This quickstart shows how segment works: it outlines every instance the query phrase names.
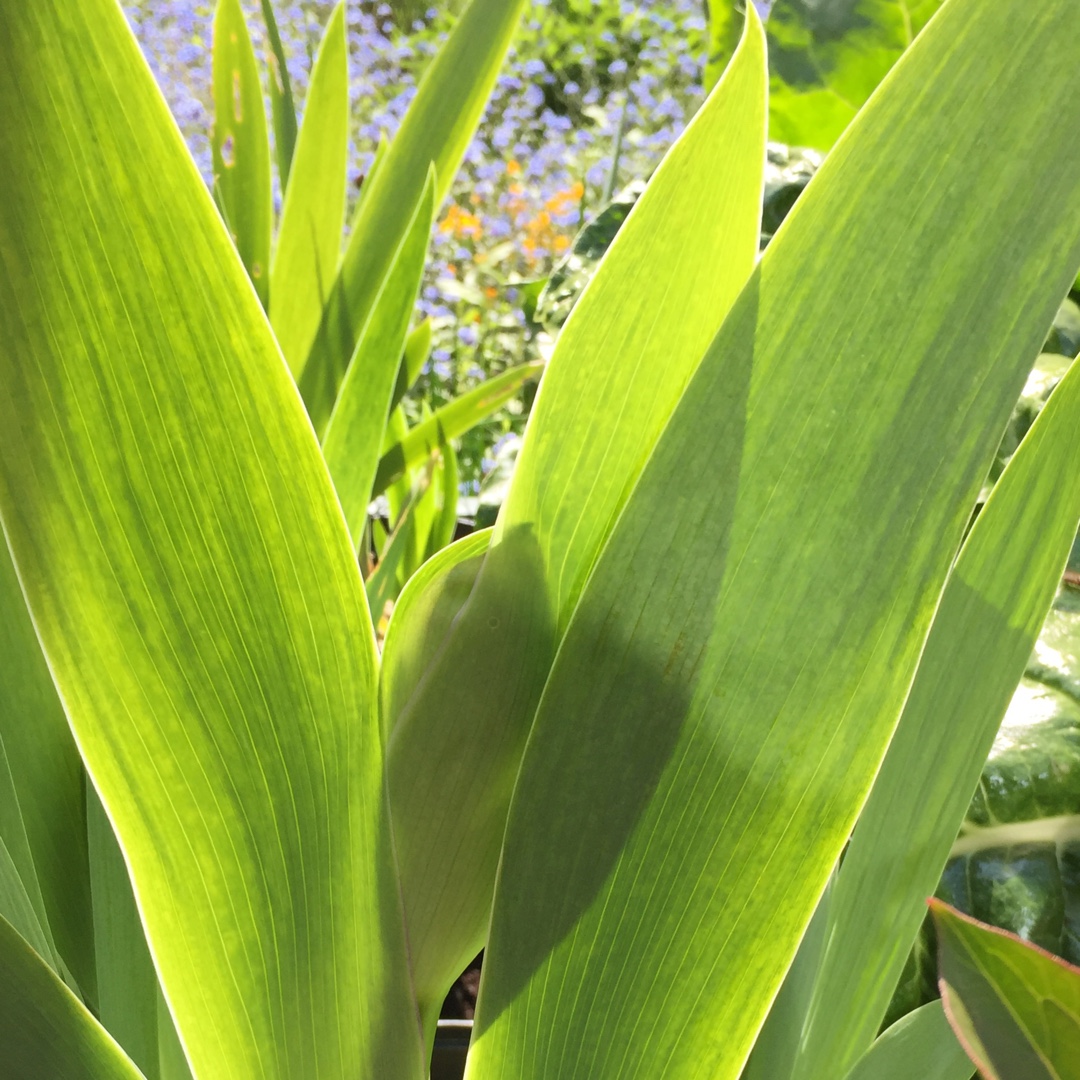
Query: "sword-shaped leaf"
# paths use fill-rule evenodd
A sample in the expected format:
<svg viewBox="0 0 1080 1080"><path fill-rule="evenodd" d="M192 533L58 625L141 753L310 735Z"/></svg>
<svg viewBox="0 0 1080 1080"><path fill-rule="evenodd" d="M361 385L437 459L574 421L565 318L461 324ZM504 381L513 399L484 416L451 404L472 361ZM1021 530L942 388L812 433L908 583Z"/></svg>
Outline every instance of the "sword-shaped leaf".
<svg viewBox="0 0 1080 1080"><path fill-rule="evenodd" d="M324 436L323 452L353 539L358 544L363 533L391 404L393 390L402 366L402 354L422 275L432 225L434 181L432 174L415 208L413 218L387 268L386 278L361 333Z"/></svg>
<svg viewBox="0 0 1080 1080"><path fill-rule="evenodd" d="M813 997L806 1010L801 1052L792 1076L804 1080L826 1080L850 1065L873 1041L925 914L925 898L935 891L999 727L1037 639L1071 549L1080 516L1080 368L1074 367L1058 386L1001 477L966 540L942 596L902 717L848 848L830 902L828 941Z"/></svg>
<svg viewBox="0 0 1080 1080"><path fill-rule="evenodd" d="M274 14L272 0L261 0L261 8L272 54L268 58L270 97L281 192L286 195L297 134L297 122L286 58Z"/></svg>
<svg viewBox="0 0 1080 1080"><path fill-rule="evenodd" d="M264 308L268 304L271 237L273 214L268 130L258 67L240 0L218 0L213 27L212 76L215 113L211 141L215 197L238 251Z"/></svg>
<svg viewBox="0 0 1080 1080"><path fill-rule="evenodd" d="M4 918L0 917L0 1035L0 1079L5 1080L26 1080L32 1076L53 1080L144 1080L141 1073L86 1008L19 935Z"/></svg>
<svg viewBox="0 0 1080 1080"><path fill-rule="evenodd" d="M355 556L301 402L251 288L115 0L44 1L0 6L0 314L0 515L40 638L78 743L125 854L154 961L197 1076L218 1077L419 1078L422 1067L385 811L381 741L377 727L375 645Z"/></svg>
<svg viewBox="0 0 1080 1080"><path fill-rule="evenodd" d="M471 390L455 398L411 429L406 436L387 449L379 460L371 490L371 497L381 494L410 469L417 467L447 441L458 438L502 407L531 379L538 377L544 369L544 361L531 361L508 369L486 380ZM395 363L394 377L398 373Z"/></svg>
<svg viewBox="0 0 1080 1080"><path fill-rule="evenodd" d="M900 715L942 587L1001 431L1080 258L1080 149L1061 151L1061 126L1080 122L1080 75L1071 46L1072 2L950 0L830 156L773 240L686 390L607 543L562 641L529 737L506 828L469 1068L470 1080L514 1074L520 1080L736 1077L857 816Z"/></svg>
<svg viewBox="0 0 1080 1080"><path fill-rule="evenodd" d="M281 221L270 274L270 317L277 339L294 375L301 369L337 273L344 223L348 143L349 95L344 2L331 15L313 69L289 184L285 190Z"/></svg>
<svg viewBox="0 0 1080 1080"><path fill-rule="evenodd" d="M522 9L523 0L472 0L423 78L397 134L366 181L340 271L300 376L300 387L317 433L323 432L357 340L370 315L390 263L423 192L432 164L437 176L434 205L440 207L477 126Z"/></svg>

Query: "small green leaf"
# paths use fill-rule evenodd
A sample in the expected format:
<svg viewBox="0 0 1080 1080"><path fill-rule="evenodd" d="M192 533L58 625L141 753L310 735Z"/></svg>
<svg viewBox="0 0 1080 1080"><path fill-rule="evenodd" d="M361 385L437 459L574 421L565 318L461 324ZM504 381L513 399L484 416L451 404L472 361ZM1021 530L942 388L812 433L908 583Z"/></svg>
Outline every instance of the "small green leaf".
<svg viewBox="0 0 1080 1080"><path fill-rule="evenodd" d="M914 1010L889 1027L871 1046L847 1074L846 1080L971 1080L972 1064L949 1024L940 1001L934 1001Z"/></svg>
<svg viewBox="0 0 1080 1080"><path fill-rule="evenodd" d="M272 0L261 0L261 8L272 54L267 58L270 94L280 185L283 195L287 194L291 166L297 135L296 111L293 101L287 63L273 10Z"/></svg>
<svg viewBox="0 0 1080 1080"><path fill-rule="evenodd" d="M434 179L432 175L416 207L409 227L387 269L386 279L362 331L325 432L322 449L355 545L360 543L367 517L367 509L372 497L384 490L372 491L391 403L392 393L399 370L408 327L420 285L432 223Z"/></svg>
<svg viewBox="0 0 1080 1080"><path fill-rule="evenodd" d="M300 377L300 388L316 431L321 433L333 407L342 378L386 276L387 268L408 228L434 163L437 179L434 201L436 210L445 198L484 108L523 6L523 0L472 0L424 76L400 128L373 174L365 181L363 197L357 209L340 272Z"/></svg>
<svg viewBox="0 0 1080 1080"><path fill-rule="evenodd" d="M987 1080L1077 1080L1080 1076L1080 969L1006 932L983 924L934 899L931 903L939 944L940 986L947 1016L967 1052Z"/></svg>
<svg viewBox="0 0 1080 1080"><path fill-rule="evenodd" d="M436 507L435 519L432 526L425 558L431 558L440 550L452 542L457 524L459 472L457 455L452 444L447 442L440 446L439 450L442 466L438 476L440 483L435 495Z"/></svg>
<svg viewBox="0 0 1080 1080"><path fill-rule="evenodd" d="M142 1074L98 1022L4 918L0 917L0 1044L0 1076L5 1080L27 1080L32 1077L53 1080L143 1080Z"/></svg>
<svg viewBox="0 0 1080 1080"><path fill-rule="evenodd" d="M491 529L484 529L466 536L436 554L410 580L396 604L386 635L380 681L381 715L384 720L400 718L423 676L424 667L436 656L446 641L453 623L471 593L490 539Z"/></svg>
<svg viewBox="0 0 1080 1080"><path fill-rule="evenodd" d="M540 375L544 368L544 361L533 361L518 365L486 380L478 386L454 399L409 431L406 437L386 450L379 461L371 491L372 497L382 494L389 485L430 456L446 441L458 438L500 408L516 394L527 381Z"/></svg>
<svg viewBox="0 0 1080 1080"><path fill-rule="evenodd" d="M272 217L271 173L268 132L258 68L240 0L218 0L213 27L212 79L215 113L211 140L215 194L225 222L264 308L268 305Z"/></svg>
<svg viewBox="0 0 1080 1080"><path fill-rule="evenodd" d="M339 2L330 18L313 69L288 188L285 192L283 210L270 276L270 318L276 336L294 376L301 370L337 273L344 221L348 143L349 99L344 2Z"/></svg>

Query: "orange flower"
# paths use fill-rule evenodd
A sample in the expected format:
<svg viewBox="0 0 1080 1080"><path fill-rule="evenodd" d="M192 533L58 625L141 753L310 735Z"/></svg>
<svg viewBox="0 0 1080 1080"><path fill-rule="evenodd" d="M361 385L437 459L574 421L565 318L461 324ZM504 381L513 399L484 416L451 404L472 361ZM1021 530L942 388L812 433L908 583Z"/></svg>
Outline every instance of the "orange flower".
<svg viewBox="0 0 1080 1080"><path fill-rule="evenodd" d="M513 176L521 175L521 165L515 160L511 159L506 164L506 170L508 175Z"/></svg>

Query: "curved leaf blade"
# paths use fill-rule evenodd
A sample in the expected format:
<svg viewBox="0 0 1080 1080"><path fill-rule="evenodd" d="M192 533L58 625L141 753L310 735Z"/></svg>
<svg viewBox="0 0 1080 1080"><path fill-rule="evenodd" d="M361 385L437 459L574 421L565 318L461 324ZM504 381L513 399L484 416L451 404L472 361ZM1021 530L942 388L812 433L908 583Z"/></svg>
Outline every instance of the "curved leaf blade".
<svg viewBox="0 0 1080 1080"><path fill-rule="evenodd" d="M5 975L0 981L0 1076L6 1080L24 1080L28 1077L48 1077L52 1080L142 1080L142 1075L108 1034L71 992L4 919L0 916L0 969Z"/></svg>
<svg viewBox="0 0 1080 1080"><path fill-rule="evenodd" d="M271 50L268 60L270 96L275 138L275 147L278 163L280 186L283 194L287 194L290 173L297 135L297 122L286 58L274 14L272 0L260 0L263 17Z"/></svg>
<svg viewBox="0 0 1080 1080"><path fill-rule="evenodd" d="M272 215L272 203L269 140L258 67L240 0L218 0L213 27L212 76L215 113L211 139L215 194L224 220L264 309L268 305Z"/></svg>
<svg viewBox="0 0 1080 1080"><path fill-rule="evenodd" d="M349 110L348 72L344 2L339 2L327 25L313 69L290 181L285 194L280 226L270 274L270 321L294 377L301 369L337 273L345 213Z"/></svg>
<svg viewBox="0 0 1080 1080"><path fill-rule="evenodd" d="M889 1027L872 1045L847 1075L846 1080L972 1080L971 1062L949 1025L940 1001L934 1001L913 1011Z"/></svg>
<svg viewBox="0 0 1080 1080"><path fill-rule="evenodd" d="M118 6L109 0L0 7L0 189L0 307L6 327L0 360L0 514L41 640L81 750L125 853L154 960L197 1076L420 1077L421 1048L409 987L398 895L391 862L375 696L376 650L355 557L311 429L263 315Z"/></svg>
<svg viewBox="0 0 1080 1080"><path fill-rule="evenodd" d="M769 247L681 399L591 576L562 643L533 725L507 822L468 1077L577 1078L737 1076L866 795L900 714L940 592L1001 431L1080 257L1080 150L1048 172L1065 116L1080 122L1080 76L1066 43L1072 4L951 0L824 164ZM627 976L629 970L650 970L648 985Z"/></svg>

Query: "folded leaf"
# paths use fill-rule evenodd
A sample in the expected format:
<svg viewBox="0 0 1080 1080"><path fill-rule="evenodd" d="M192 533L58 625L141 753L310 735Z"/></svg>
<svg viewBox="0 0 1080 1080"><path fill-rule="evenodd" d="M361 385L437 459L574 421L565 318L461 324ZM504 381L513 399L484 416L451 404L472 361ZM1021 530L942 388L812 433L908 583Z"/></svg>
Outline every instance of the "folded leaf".
<svg viewBox="0 0 1080 1080"><path fill-rule="evenodd" d="M386 817L381 743L377 725L375 644L354 554L316 442L260 307L115 0L43 1L0 8L0 257L0 515L46 656L87 765L124 852L157 968L197 1076L418 1079L422 1071Z"/></svg>
<svg viewBox="0 0 1080 1080"><path fill-rule="evenodd" d="M925 914L925 899L936 887L998 729L1030 655L1059 582L1080 520L1080 367L1063 379L1009 464L971 530L947 583L898 727L845 856L831 904L829 941L815 993L805 1018L806 1032L794 1077L823 1080L850 1066L873 1040Z"/></svg>
<svg viewBox="0 0 1080 1080"><path fill-rule="evenodd" d="M966 1051L987 1080L1076 1080L1080 1075L1080 970L1004 931L980 923L935 900L931 902L939 944L940 982L946 1013Z"/></svg>
<svg viewBox="0 0 1080 1080"><path fill-rule="evenodd" d="M344 3L339 3L330 18L313 68L289 184L285 192L281 221L271 268L269 313L276 337L294 375L301 370L337 272L344 223L349 126L349 96Z"/></svg>
<svg viewBox="0 0 1080 1080"><path fill-rule="evenodd" d="M458 438L499 409L516 394L527 381L540 375L544 368L544 361L531 361L508 369L486 380L471 390L455 398L409 431L407 435L384 452L378 463L371 490L372 497L382 494L388 486L429 457L445 442Z"/></svg>
<svg viewBox="0 0 1080 1080"><path fill-rule="evenodd" d="M0 1076L5 1080L27 1080L30 1076L53 1080L142 1080L141 1073L82 1004L4 919L0 917L0 1037Z"/></svg>
<svg viewBox="0 0 1080 1080"><path fill-rule="evenodd" d="M484 943L507 806L530 723L564 623L594 560L680 394L750 271L756 258L764 148L764 52L760 24L752 17L744 44L725 77L652 178L559 338L530 415L529 431L488 557L444 647L427 661L396 663L391 649L415 647L422 639L404 635L386 643L382 701L407 708L382 719L395 732L388 749L389 787L418 997L432 1020L448 987ZM393 672L422 676L417 684L386 688Z"/></svg>
<svg viewBox="0 0 1080 1080"><path fill-rule="evenodd" d="M409 225L433 164L438 181L433 203L437 209L443 201L473 135L516 26L524 0L471 0L442 49L428 68L396 136L366 181L340 271L298 383L317 432L323 431L354 348L379 293L389 265Z"/></svg>
<svg viewBox="0 0 1080 1080"><path fill-rule="evenodd" d="M215 193L220 209L264 309L268 304L272 210L271 181L268 131L257 64L240 0L219 0L214 17L212 69L215 113L211 141Z"/></svg>
<svg viewBox="0 0 1080 1080"><path fill-rule="evenodd" d="M573 1079L736 1077L864 801L903 707L940 594L998 438L1080 257L1080 151L1060 154L1061 124L1080 121L1080 76L1069 46L1072 2L949 0L821 168L772 242L688 386L598 560L562 641L529 737L506 827L468 1076Z"/></svg>

